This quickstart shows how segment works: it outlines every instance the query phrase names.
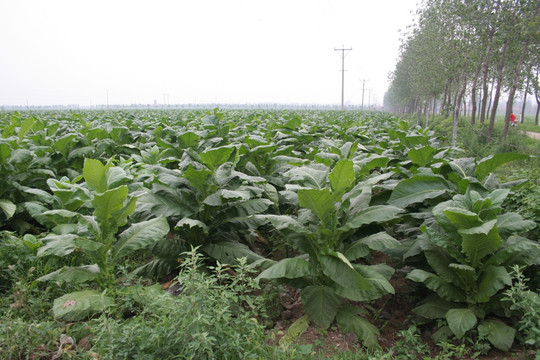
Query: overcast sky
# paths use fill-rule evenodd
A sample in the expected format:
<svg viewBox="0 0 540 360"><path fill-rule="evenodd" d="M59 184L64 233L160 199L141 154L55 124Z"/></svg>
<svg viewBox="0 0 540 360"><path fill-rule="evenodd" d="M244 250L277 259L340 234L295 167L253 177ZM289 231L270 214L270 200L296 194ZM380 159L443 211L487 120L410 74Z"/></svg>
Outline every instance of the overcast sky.
<svg viewBox="0 0 540 360"><path fill-rule="evenodd" d="M90 105L105 104L108 100L110 104L189 103L294 103L339 104L341 100L341 53L333 48L352 48L345 58L345 103L360 104L362 100L362 80L366 78L364 103L381 102L388 83L388 75L394 68L399 51L400 31L412 24L414 11L419 0L156 0L0 0L0 105Z"/></svg>

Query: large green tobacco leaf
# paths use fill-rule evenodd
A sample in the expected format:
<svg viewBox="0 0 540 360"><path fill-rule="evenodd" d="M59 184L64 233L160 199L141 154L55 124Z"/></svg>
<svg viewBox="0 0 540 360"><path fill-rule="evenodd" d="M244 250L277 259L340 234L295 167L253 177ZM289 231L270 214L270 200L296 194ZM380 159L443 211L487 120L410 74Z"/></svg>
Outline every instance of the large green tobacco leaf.
<svg viewBox="0 0 540 360"><path fill-rule="evenodd" d="M329 189L325 188L326 189L302 189L298 191L298 196L299 206L310 209L320 220L323 225L327 227L329 226L328 222L332 214L335 210L334 202L333 201L333 197Z"/></svg>
<svg viewBox="0 0 540 360"><path fill-rule="evenodd" d="M509 237L503 247L494 255L486 261L486 265L501 265L503 264L507 267L517 264L520 265L531 265L538 262L540 257L540 247L538 243L530 240L523 237L514 235Z"/></svg>
<svg viewBox="0 0 540 360"><path fill-rule="evenodd" d="M504 351L508 351L511 347L513 343L515 335L515 329L499 321L493 320L483 320L478 326L479 336L487 338L490 343L497 348Z"/></svg>
<svg viewBox="0 0 540 360"><path fill-rule="evenodd" d="M359 258L362 258L366 256L370 253L370 248L365 244L360 241L357 241L348 246L344 252L345 257L350 261L353 261Z"/></svg>
<svg viewBox="0 0 540 360"><path fill-rule="evenodd" d="M500 154L491 155L479 161L476 168L476 174L478 179L481 180L494 171L498 167L503 164L511 161L527 159L529 156L524 154L514 153L498 153Z"/></svg>
<svg viewBox="0 0 540 360"><path fill-rule="evenodd" d="M308 315L304 315L298 319L292 324L289 327L287 331L283 337L279 341L279 346L285 347L290 345L296 342L299 337L308 329L310 320Z"/></svg>
<svg viewBox="0 0 540 360"><path fill-rule="evenodd" d="M209 244L203 247L202 250L215 259L225 264L237 264L237 259L246 258L248 264L256 262L264 268L266 268L274 262L252 251L247 245L231 241L223 241L215 244Z"/></svg>
<svg viewBox="0 0 540 360"><path fill-rule="evenodd" d="M467 331L471 329L475 326L477 322L477 318L472 309L467 309L452 309L447 312L446 317L448 324L450 328L457 338L462 338Z"/></svg>
<svg viewBox="0 0 540 360"><path fill-rule="evenodd" d="M5 164L8 158L10 157L12 150L10 146L4 143L0 143L0 164Z"/></svg>
<svg viewBox="0 0 540 360"><path fill-rule="evenodd" d="M215 192L204 199L203 203L210 206L214 206L219 207L223 205L227 202L233 200L245 201L251 199L251 193L246 190L242 190L241 188L237 190L220 189Z"/></svg>
<svg viewBox="0 0 540 360"><path fill-rule="evenodd" d="M359 211L354 214L340 229L345 230L360 228L361 226L373 223L381 223L392 220L396 219L403 210L397 207L388 205L375 205Z"/></svg>
<svg viewBox="0 0 540 360"><path fill-rule="evenodd" d="M95 209L94 215L103 223L108 223L114 212L121 210L128 195L128 187L124 185L120 187L104 191L103 193L95 195L92 204L94 205Z"/></svg>
<svg viewBox="0 0 540 360"><path fill-rule="evenodd" d="M502 289L506 286L512 284L512 280L505 267L501 266L487 266L483 272L482 277L479 284L478 289L475 300L478 302L488 302L498 291Z"/></svg>
<svg viewBox="0 0 540 360"><path fill-rule="evenodd" d="M59 152L65 154L65 152L69 149L69 145L73 144L75 142L73 141L77 136L74 134L67 134L57 138L54 145L55 149Z"/></svg>
<svg viewBox="0 0 540 360"><path fill-rule="evenodd" d="M417 282L423 282L427 288L433 291L442 298L449 301L462 302L466 300L463 292L462 291L438 276L432 273L419 269L414 269L405 277L408 279Z"/></svg>
<svg viewBox="0 0 540 360"><path fill-rule="evenodd" d="M190 164L183 174L183 177L187 179L192 187L193 187L200 193L204 196L206 196L208 192L208 188L212 186L211 180L210 179L213 173L211 171L204 169L196 169Z"/></svg>
<svg viewBox="0 0 540 360"><path fill-rule="evenodd" d="M209 169L214 170L220 165L228 161L232 153L236 148L231 146L225 146L223 147L213 148L206 151L200 154L201 160Z"/></svg>
<svg viewBox="0 0 540 360"><path fill-rule="evenodd" d="M368 174L375 168L383 168L387 166L390 158L386 156L375 155L371 154L367 157L359 160L356 157L354 160L354 165L361 167L357 174L360 176L364 176Z"/></svg>
<svg viewBox="0 0 540 360"><path fill-rule="evenodd" d="M159 216L169 217L180 216L191 216L196 210L197 202L194 200L191 192L187 190L182 190L157 183L152 184L152 190L144 195L138 200L135 214L142 219L147 219Z"/></svg>
<svg viewBox="0 0 540 360"><path fill-rule="evenodd" d="M89 281L96 279L99 275L100 270L97 264L92 265L88 265L76 267L65 267L41 277L36 280L39 281L47 281L51 280L58 281L63 281L77 283L81 283Z"/></svg>
<svg viewBox="0 0 540 360"><path fill-rule="evenodd" d="M39 256L53 255L60 256L64 256L71 253L78 248L74 240L79 236L73 234L51 235L53 234L45 236L42 240L45 244L45 245L39 248L37 254Z"/></svg>
<svg viewBox="0 0 540 360"><path fill-rule="evenodd" d="M485 256L494 252L501 246L502 242L497 230L496 224L497 220L491 220L477 227L458 230L463 240L462 247L463 251L467 256L473 267L476 267L479 261L483 259Z"/></svg>
<svg viewBox="0 0 540 360"><path fill-rule="evenodd" d="M338 307L341 302L342 298L336 294L332 289L323 285L311 285L301 290L301 295L305 311L315 323L325 329L329 327L336 315Z"/></svg>
<svg viewBox="0 0 540 360"><path fill-rule="evenodd" d="M446 314L450 309L455 308L455 303L447 301L435 295L431 295L425 302L418 306L413 309L413 312L419 315L429 319L440 319L445 318Z"/></svg>
<svg viewBox="0 0 540 360"><path fill-rule="evenodd" d="M6 218L7 219L11 218L14 214L16 210L16 205L12 202L6 199L0 199L0 208L3 212Z"/></svg>
<svg viewBox="0 0 540 360"><path fill-rule="evenodd" d="M266 221L266 220L270 221L275 228L279 231L287 230L294 234L299 234L310 235L313 233L295 219L290 216L286 215L274 215L270 214L268 215L253 215L254 218L259 220Z"/></svg>
<svg viewBox="0 0 540 360"><path fill-rule="evenodd" d="M537 224L533 221L525 220L524 221L520 214L508 212L497 217L497 229L501 235L506 235L526 232L535 228Z"/></svg>
<svg viewBox="0 0 540 360"><path fill-rule="evenodd" d="M455 285L462 289L468 287L475 282L476 270L468 265L460 264L455 264L456 260L443 248L437 247L432 248L432 249L423 251L427 261L436 274L446 281Z"/></svg>
<svg viewBox="0 0 540 360"><path fill-rule="evenodd" d="M318 259L322 266L323 273L339 285L345 288L362 289L366 290L371 288L371 284L358 272L346 258L345 256L337 252L336 255L319 255Z"/></svg>
<svg viewBox="0 0 540 360"><path fill-rule="evenodd" d="M35 155L32 151L25 149L17 149L13 150L10 157L7 161L11 164L16 165L24 165L26 166L31 163L31 162L35 156Z"/></svg>
<svg viewBox="0 0 540 360"><path fill-rule="evenodd" d="M369 247L369 249L377 251L383 251L387 249L391 249L396 247L400 245L400 242L385 232L380 232L365 237L358 240L353 244L357 243L364 244Z"/></svg>
<svg viewBox="0 0 540 360"><path fill-rule="evenodd" d="M415 164L423 167L429 164L433 159L436 149L428 145L418 148L414 148L409 150L408 155L409 159Z"/></svg>
<svg viewBox="0 0 540 360"><path fill-rule="evenodd" d="M166 218L162 217L134 224L119 235L118 239L113 248L112 254L114 259L117 259L122 256L131 251L145 248L152 243L161 239L169 232L169 226Z"/></svg>
<svg viewBox="0 0 540 360"><path fill-rule="evenodd" d="M323 165L322 167L314 167L305 166L291 169L284 174L284 176L290 177L289 182L298 182L302 185L317 189L322 189L326 187L327 181L328 171L327 167Z"/></svg>
<svg viewBox="0 0 540 360"><path fill-rule="evenodd" d="M345 257L351 261L365 256L369 254L370 250L381 251L392 249L401 245L401 243L383 231L372 235L369 235L354 242L347 246L344 253Z"/></svg>
<svg viewBox="0 0 540 360"><path fill-rule="evenodd" d="M453 225L460 228L464 229L475 227L482 225L482 222L479 217L477 213L462 208L452 207L447 207L443 212Z"/></svg>
<svg viewBox="0 0 540 360"><path fill-rule="evenodd" d="M191 131L188 131L178 136L177 139L179 146L184 149L187 148L196 148L199 142L200 138L200 136L195 133Z"/></svg>
<svg viewBox="0 0 540 360"><path fill-rule="evenodd" d="M374 266L354 264L354 268L370 285L369 289L349 287L346 287L335 284L334 289L337 294L345 298L356 301L370 301L381 298L383 296L390 293L394 295L395 291L385 275L378 271L379 269L383 270L380 265ZM391 276L395 270L385 265L385 270L389 270L387 275Z"/></svg>
<svg viewBox="0 0 540 360"><path fill-rule="evenodd" d="M54 300L53 309L54 318L68 321L79 321L101 312L114 304L113 298L106 296L94 290L85 290L67 294Z"/></svg>
<svg viewBox="0 0 540 360"><path fill-rule="evenodd" d="M209 230L206 224L205 224L201 221L196 219L186 218L186 217L176 223L175 228L176 230L180 230L184 227L188 229L198 228L202 231L200 231L200 236L203 237L208 236L209 232Z"/></svg>
<svg viewBox="0 0 540 360"><path fill-rule="evenodd" d="M331 187L334 194L334 201L339 201L347 189L351 187L355 180L355 174L353 168L353 162L349 160L341 159L336 165L328 177L330 182Z"/></svg>
<svg viewBox="0 0 540 360"><path fill-rule="evenodd" d="M269 206L273 205L273 202L270 200L262 198L256 198L254 199L250 199L246 201L242 201L235 203L229 208L224 211L230 212L234 212L234 217L246 217L251 215L258 214L262 213L267 210Z"/></svg>
<svg viewBox="0 0 540 360"><path fill-rule="evenodd" d="M110 164L104 165L98 160L94 159L86 159L84 163L83 172L83 176L86 183L93 187L97 193L101 193L105 192L108 188L107 179L107 172L110 167Z"/></svg>
<svg viewBox="0 0 540 360"><path fill-rule="evenodd" d="M355 308L351 305L342 305L339 309L336 315L336 321L340 329L344 332L351 332L356 334L363 345L369 348L380 348L378 341L379 332L377 328L366 319L358 315L359 309Z"/></svg>
<svg viewBox="0 0 540 360"><path fill-rule="evenodd" d="M306 276L312 275L313 271L312 265L307 261L303 259L297 258L286 258L279 261L268 268L262 272L258 275L257 279L267 279L286 278L290 279L299 278Z"/></svg>
<svg viewBox="0 0 540 360"><path fill-rule="evenodd" d="M34 124L36 119L34 117L30 117L30 118L25 119L22 123L19 129L18 135L20 143L22 140L26 135L32 128Z"/></svg>
<svg viewBox="0 0 540 360"><path fill-rule="evenodd" d="M422 202L427 199L433 199L445 193L449 190L448 184L444 178L434 175L418 174L411 178L403 180L394 188L389 200L389 204L404 208L412 204Z"/></svg>

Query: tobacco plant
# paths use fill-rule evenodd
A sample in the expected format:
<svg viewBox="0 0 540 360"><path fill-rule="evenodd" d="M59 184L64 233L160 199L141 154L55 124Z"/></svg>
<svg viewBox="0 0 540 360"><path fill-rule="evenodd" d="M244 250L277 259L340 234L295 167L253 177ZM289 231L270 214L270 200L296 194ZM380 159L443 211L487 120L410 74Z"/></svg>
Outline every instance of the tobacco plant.
<svg viewBox="0 0 540 360"><path fill-rule="evenodd" d="M527 265L538 264L540 260L540 248L538 244L518 235L536 226L532 221L523 220L518 213L501 213L501 207L509 192L505 189L477 191L471 185L464 195L458 194L448 201L442 202L433 208L433 220L427 220L421 228L422 234L416 240L427 261L428 267L412 270L406 277L411 280L422 283L435 294L414 309L415 313L429 319L443 319L447 325L441 327L433 336L438 341L453 334L460 339L468 332L475 329L496 347L503 350L508 350L513 342L515 330L501 321L493 319L493 315L505 316L505 309L500 305L504 288L512 283L509 272L514 265Z"/></svg>
<svg viewBox="0 0 540 360"><path fill-rule="evenodd" d="M48 210L42 214L57 222L62 222L53 229L57 232L48 235L41 239L46 244L38 249L38 256L46 256L50 255L65 256L75 251L83 252L92 264L75 267L65 267L41 277L38 281L62 281L81 283L96 281L103 292L96 290L87 290L70 293L55 300L53 311L56 317L68 320L79 320L112 304L117 285L116 270L122 258L131 252L145 248L166 235L170 228L165 218L161 217L128 225L128 217L135 209L137 198L129 195L128 186L122 183L126 181L126 174L121 168L112 166L111 161L104 165L99 160L87 159L84 165L82 176L90 194L89 205L94 210L90 216L66 209ZM67 193L56 189L55 193L58 198ZM63 199L63 203L70 204L69 199ZM84 197L79 201L85 201Z"/></svg>
<svg viewBox="0 0 540 360"><path fill-rule="evenodd" d="M237 148L233 146L221 146L198 153L191 148L187 149L180 164L181 170L156 169L158 172L152 184L152 191L145 194L140 201L140 205L135 214L139 219L147 219L157 216L165 216L174 226L174 235L161 240L152 245L149 250L156 258L136 271L148 275L164 274L171 271L179 265L180 254L192 247L199 247L210 256L223 262L232 263L238 258L246 256L252 261L262 259L241 242L244 238L252 236L255 226L253 220L248 220L249 216L263 212L275 204L269 197L277 201L277 194L274 188L268 185L266 179L246 174L235 169L235 165L238 155Z"/></svg>
<svg viewBox="0 0 540 360"><path fill-rule="evenodd" d="M395 239L374 225L388 222L398 218L402 210L396 207L387 205L370 205L373 185L377 182L377 178L367 178L357 184L352 160L342 159L334 167L330 173L325 165L298 168L288 175L303 180L301 185L291 186L289 190L295 188L300 209L297 216L279 215L260 215L256 217L270 221L275 228L283 233L289 244L299 252L298 256L281 260L268 267L259 275L257 279L280 279L300 288L304 309L312 321L323 328L327 328L335 319L340 328L348 332L355 332L366 346L374 347L378 346L377 336L379 331L359 314L364 313L362 309L343 302L344 298L355 301L372 301L395 291L388 280L395 271L385 264L369 265L362 261L373 249L378 251L399 245ZM287 196L292 197L295 192L291 191Z"/></svg>

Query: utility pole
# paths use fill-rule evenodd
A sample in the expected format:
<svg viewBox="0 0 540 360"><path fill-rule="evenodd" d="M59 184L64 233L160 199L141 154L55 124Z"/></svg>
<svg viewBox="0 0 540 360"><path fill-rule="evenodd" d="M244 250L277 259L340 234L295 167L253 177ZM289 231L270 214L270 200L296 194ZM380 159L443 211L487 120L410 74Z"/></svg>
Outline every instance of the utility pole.
<svg viewBox="0 0 540 360"><path fill-rule="evenodd" d="M341 51L342 65L342 71L341 69L342 75L342 85L341 104L341 110L344 110L344 71L345 73L344 64L344 60L346 55L345 52L346 51L348 52L352 50L352 48L347 48L349 49L344 48L338 49L334 48L335 51Z"/></svg>
<svg viewBox="0 0 540 360"><path fill-rule="evenodd" d="M364 109L364 96L365 88L365 84L367 80L368 79L361 79L362 81L362 107L360 108Z"/></svg>

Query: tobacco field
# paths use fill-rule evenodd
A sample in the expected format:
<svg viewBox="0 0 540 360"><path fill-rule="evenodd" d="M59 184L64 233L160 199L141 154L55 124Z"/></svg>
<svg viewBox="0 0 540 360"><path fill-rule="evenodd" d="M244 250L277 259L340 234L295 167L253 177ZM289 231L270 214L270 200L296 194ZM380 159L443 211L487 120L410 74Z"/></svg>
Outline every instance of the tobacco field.
<svg viewBox="0 0 540 360"><path fill-rule="evenodd" d="M540 186L525 169L539 165L531 155L514 152L502 152L479 158L451 145L432 131L386 113L354 111L217 110L163 110L0 112L0 358L12 359L276 359L329 358L342 359L404 359L513 358L540 358L536 350L540 339L540 249L538 233ZM520 170L511 176L499 174L510 166Z"/></svg>

